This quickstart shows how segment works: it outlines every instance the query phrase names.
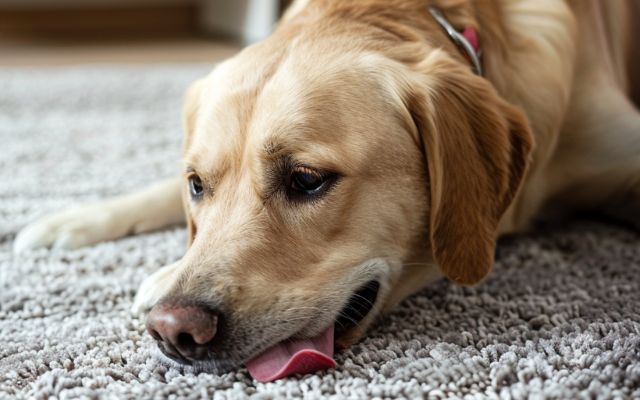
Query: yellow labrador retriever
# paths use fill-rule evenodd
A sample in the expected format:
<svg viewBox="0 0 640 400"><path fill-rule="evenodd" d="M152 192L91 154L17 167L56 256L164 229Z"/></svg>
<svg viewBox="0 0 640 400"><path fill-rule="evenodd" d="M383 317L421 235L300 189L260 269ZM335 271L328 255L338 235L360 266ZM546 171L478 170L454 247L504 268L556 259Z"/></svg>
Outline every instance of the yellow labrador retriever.
<svg viewBox="0 0 640 400"><path fill-rule="evenodd" d="M147 326L168 361L221 372L245 362L253 376L262 381L333 365L333 345L347 346L360 338L374 319L402 299L443 275L466 286L480 282L491 270L497 235L524 230L545 205L604 210L640 225L640 117L629 96L638 94L637 49L632 47L634 2L595 0L301 0L294 3L271 38L247 48L192 85L185 100L184 176L132 195L46 217L26 227L15 240L16 251L46 246L73 248L187 222L190 248L181 260L156 272L143 283L135 300L134 310L149 311Z"/></svg>

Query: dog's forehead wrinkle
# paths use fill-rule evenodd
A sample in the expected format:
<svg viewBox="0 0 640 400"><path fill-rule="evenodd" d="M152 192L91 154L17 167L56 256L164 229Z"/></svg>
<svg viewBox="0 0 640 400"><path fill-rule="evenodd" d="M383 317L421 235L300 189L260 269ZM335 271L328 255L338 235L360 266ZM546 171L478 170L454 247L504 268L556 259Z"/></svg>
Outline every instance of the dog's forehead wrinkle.
<svg viewBox="0 0 640 400"><path fill-rule="evenodd" d="M271 46L268 40L247 47L234 57L222 63L210 74L212 82L212 89L221 87L228 88L237 88L242 90L253 89L257 87L262 87L277 70L282 63L282 59L286 56L289 50L286 46Z"/></svg>
<svg viewBox="0 0 640 400"><path fill-rule="evenodd" d="M325 55L318 55L319 59L327 61L323 63L319 63L318 59L310 60L306 57L296 57L292 55L286 59L284 63L275 73L271 80L265 85L257 102L259 104L266 100L271 105L276 105L275 111L282 111L284 116L297 116L299 112L312 111L314 106L321 104L327 107L335 107L334 102L337 96L348 96L355 91L360 92L374 89L375 80L370 71L375 71L369 67L364 67L365 63L356 61L361 56L356 53L339 54L336 58ZM316 114L312 112L308 114Z"/></svg>
<svg viewBox="0 0 640 400"><path fill-rule="evenodd" d="M246 146L247 126L250 122L254 109L254 104L258 89L256 86L242 89L237 88L227 89L213 89L211 94L204 94L201 106L201 116L197 121L196 128L186 155L192 158L197 157L201 164L206 164L200 167L207 170L219 170L233 168L233 162L239 162L243 157L239 157Z"/></svg>
<svg viewBox="0 0 640 400"><path fill-rule="evenodd" d="M341 162L355 164L356 160L344 153L353 148L366 149L360 142L373 139L370 133L372 128L359 128L368 123L370 112L363 111L371 108L361 95L372 90L383 90L369 84L376 81L372 77L380 73L365 65L367 60L376 59L371 55L353 55L348 61L340 62L333 61L327 68L301 68L298 57L292 55L285 58L280 68L274 67L268 80L257 82L245 77L242 88L229 89L226 94L212 95L205 109L206 117L201 119L197 142L203 145L196 147L206 160L206 170L221 170L230 167L231 160L235 160L236 167L243 170L252 169L255 180L264 172L254 163L256 150L266 153L267 157L283 150L285 144L291 153L306 151L310 160L314 162L322 162L334 166ZM225 75L244 74L227 68ZM363 107L342 107L355 101Z"/></svg>
<svg viewBox="0 0 640 400"><path fill-rule="evenodd" d="M273 138L267 138L263 147L265 154L271 159L275 159L279 157L281 152L283 151L283 145Z"/></svg>
<svg viewBox="0 0 640 400"><path fill-rule="evenodd" d="M406 130L404 123L407 115L397 116L402 105L393 89L377 84L371 85L369 81L375 79L358 76L358 71L343 68L342 72L329 75L326 80L311 84L302 78L298 85L307 88L303 90L292 86L296 84L284 82L280 85L275 85L276 77L272 81L272 93L266 92L257 100L255 120L251 125L252 142L259 143L271 153L285 149L294 154L306 154L309 158L328 159L334 164L342 163L347 164L349 170L360 168L370 168L373 164L365 161L376 155L382 154L390 150L386 145L391 138ZM382 123L373 123L372 114L388 114L389 118ZM371 96L372 91L380 92L380 96ZM387 99L392 91L394 100Z"/></svg>
<svg viewBox="0 0 640 400"><path fill-rule="evenodd" d="M200 118L199 131L212 135L211 139L230 136L238 138L246 135L246 125L251 119L254 109L256 99L260 97L263 88L267 85L281 65L281 60L287 52L286 46L280 46L271 49L268 44L258 43L245 49L235 57L222 64L209 75L206 86L206 93L201 99L204 118ZM262 54L263 57L256 58L256 54ZM227 124L227 126L220 126L220 124Z"/></svg>

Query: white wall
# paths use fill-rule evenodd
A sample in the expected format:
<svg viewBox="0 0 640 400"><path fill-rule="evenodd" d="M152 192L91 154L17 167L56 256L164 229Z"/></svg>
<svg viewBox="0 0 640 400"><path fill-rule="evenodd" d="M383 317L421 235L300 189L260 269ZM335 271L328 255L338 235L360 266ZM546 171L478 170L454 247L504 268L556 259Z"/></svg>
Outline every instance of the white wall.
<svg viewBox="0 0 640 400"><path fill-rule="evenodd" d="M227 34L248 44L262 39L270 34L278 18L279 1L275 0L200 0L201 11L199 15L199 22L203 32Z"/></svg>
<svg viewBox="0 0 640 400"><path fill-rule="evenodd" d="M167 4L186 4L195 3L198 7L198 22L202 30L206 33L217 34L222 33L248 44L259 40L269 35L278 19L279 0L0 0L0 6L10 6L14 8L22 8L53 7L58 8L71 7L112 6L125 7L129 4L133 6Z"/></svg>
<svg viewBox="0 0 640 400"><path fill-rule="evenodd" d="M167 4L171 5L176 4L186 4L193 3L197 0L0 0L0 6L10 6L13 8L29 8L46 6L48 8L82 7L100 6L102 7L106 6L147 5ZM228 1L233 2L233 0Z"/></svg>

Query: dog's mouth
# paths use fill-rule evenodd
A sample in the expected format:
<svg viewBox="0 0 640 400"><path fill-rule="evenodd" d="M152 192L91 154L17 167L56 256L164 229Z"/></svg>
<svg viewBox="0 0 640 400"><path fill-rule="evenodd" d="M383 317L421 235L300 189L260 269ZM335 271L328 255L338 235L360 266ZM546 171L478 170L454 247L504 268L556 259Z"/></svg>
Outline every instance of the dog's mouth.
<svg viewBox="0 0 640 400"><path fill-rule="evenodd" d="M347 304L341 311L335 321L335 336L340 337L359 324L369 313L372 309L377 299L380 286L379 281L372 280L360 288L352 295Z"/></svg>
<svg viewBox="0 0 640 400"><path fill-rule="evenodd" d="M335 344L335 339L344 335L359 324L369 313L374 308L380 287L379 281L373 280L365 284L352 295L346 305L340 312L334 322L319 335L313 338L299 340L295 339L287 339L269 348L259 355L249 360L246 365L253 378L262 382L268 382L298 373L305 374L328 368L332 368L336 366L333 356Z"/></svg>

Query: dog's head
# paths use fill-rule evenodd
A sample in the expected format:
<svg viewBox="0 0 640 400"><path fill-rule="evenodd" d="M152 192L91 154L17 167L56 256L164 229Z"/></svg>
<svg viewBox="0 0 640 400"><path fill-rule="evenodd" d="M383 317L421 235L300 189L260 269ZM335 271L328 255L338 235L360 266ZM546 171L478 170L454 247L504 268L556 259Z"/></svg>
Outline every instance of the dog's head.
<svg viewBox="0 0 640 400"><path fill-rule="evenodd" d="M156 285L158 302L152 312L164 329L176 321L186 321L166 335L155 332L165 352L178 360L207 368L237 365L280 343L327 336L335 325L336 340L345 345L359 338L379 312L437 276L439 271L457 283L475 284L488 274L492 264L498 223L521 183L531 146L531 136L522 113L504 101L486 80L473 74L464 62L423 42L406 48L349 43L349 35L304 34L281 32L217 67L209 76L191 85L185 105L184 180L183 201L188 222L189 246L187 253Z"/></svg>

